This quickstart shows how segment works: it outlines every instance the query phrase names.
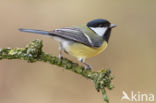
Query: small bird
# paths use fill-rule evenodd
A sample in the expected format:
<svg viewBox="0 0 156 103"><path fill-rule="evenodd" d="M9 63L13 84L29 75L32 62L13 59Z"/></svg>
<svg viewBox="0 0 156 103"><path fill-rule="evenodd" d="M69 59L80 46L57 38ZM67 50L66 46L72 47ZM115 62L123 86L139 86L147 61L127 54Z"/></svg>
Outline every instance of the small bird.
<svg viewBox="0 0 156 103"><path fill-rule="evenodd" d="M62 56L62 51L77 58L79 61L85 65L85 69L92 69L92 66L86 63L85 60L88 58L95 56L100 53L107 47L111 31L112 28L117 26L115 24L111 24L108 20L102 19L97 19L90 21L85 25L69 27L61 28L50 31L46 31L30 29L19 29L20 31L25 32L34 33L38 34L47 35L53 37L53 39L59 42L59 57L61 60Z"/></svg>

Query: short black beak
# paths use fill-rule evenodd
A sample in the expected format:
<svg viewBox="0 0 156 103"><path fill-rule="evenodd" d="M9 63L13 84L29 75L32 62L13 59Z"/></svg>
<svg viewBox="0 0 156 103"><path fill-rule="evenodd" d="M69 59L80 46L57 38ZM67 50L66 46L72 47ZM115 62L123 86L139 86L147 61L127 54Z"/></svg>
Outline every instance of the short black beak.
<svg viewBox="0 0 156 103"><path fill-rule="evenodd" d="M112 28L116 27L116 24L112 24L111 23L110 28Z"/></svg>

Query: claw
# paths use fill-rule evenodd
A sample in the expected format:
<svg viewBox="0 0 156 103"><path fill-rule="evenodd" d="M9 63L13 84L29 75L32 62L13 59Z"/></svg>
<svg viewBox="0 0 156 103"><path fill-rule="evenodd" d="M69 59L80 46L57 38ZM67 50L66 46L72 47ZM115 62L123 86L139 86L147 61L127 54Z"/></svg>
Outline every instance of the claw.
<svg viewBox="0 0 156 103"><path fill-rule="evenodd" d="M79 61L85 65L85 70L92 70L92 66L86 63L85 64L85 59L80 58Z"/></svg>
<svg viewBox="0 0 156 103"><path fill-rule="evenodd" d="M85 70L92 70L92 66L87 64L86 66L85 64Z"/></svg>

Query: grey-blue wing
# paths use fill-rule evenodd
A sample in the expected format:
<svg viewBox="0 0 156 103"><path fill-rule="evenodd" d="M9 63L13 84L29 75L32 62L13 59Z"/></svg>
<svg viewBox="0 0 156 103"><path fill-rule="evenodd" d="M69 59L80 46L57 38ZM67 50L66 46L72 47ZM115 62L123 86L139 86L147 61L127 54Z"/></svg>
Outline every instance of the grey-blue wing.
<svg viewBox="0 0 156 103"><path fill-rule="evenodd" d="M88 46L92 47L95 46L91 43L93 42L88 39L90 38L87 38L85 34L78 28L60 28L62 29L57 29L53 31L49 32L50 34L51 35L63 38L69 40L75 41L76 42L81 43Z"/></svg>

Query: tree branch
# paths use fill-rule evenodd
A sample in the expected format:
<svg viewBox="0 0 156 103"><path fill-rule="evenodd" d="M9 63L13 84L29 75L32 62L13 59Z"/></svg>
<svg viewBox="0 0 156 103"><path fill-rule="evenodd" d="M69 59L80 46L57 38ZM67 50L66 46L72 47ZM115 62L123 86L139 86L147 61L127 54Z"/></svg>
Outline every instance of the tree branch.
<svg viewBox="0 0 156 103"><path fill-rule="evenodd" d="M89 79L93 80L95 87L98 92L101 91L103 95L104 99L107 103L109 103L109 102L108 98L106 94L105 88L108 88L110 91L113 87L113 85L111 83L113 76L111 75L111 71L107 69L103 69L97 72L96 72L89 70L85 70L85 68L81 66L76 63L74 63L71 61L65 58L62 58L61 60L57 57L56 56L52 56L49 54L47 54L42 51L42 47L43 47L42 41L38 40L35 40L31 42L24 48L6 48L0 49L0 60L3 59L19 59L26 60L30 63L36 62L38 61L47 62L51 64L57 65L57 66L65 68L67 70L69 70L81 75L86 78Z"/></svg>

